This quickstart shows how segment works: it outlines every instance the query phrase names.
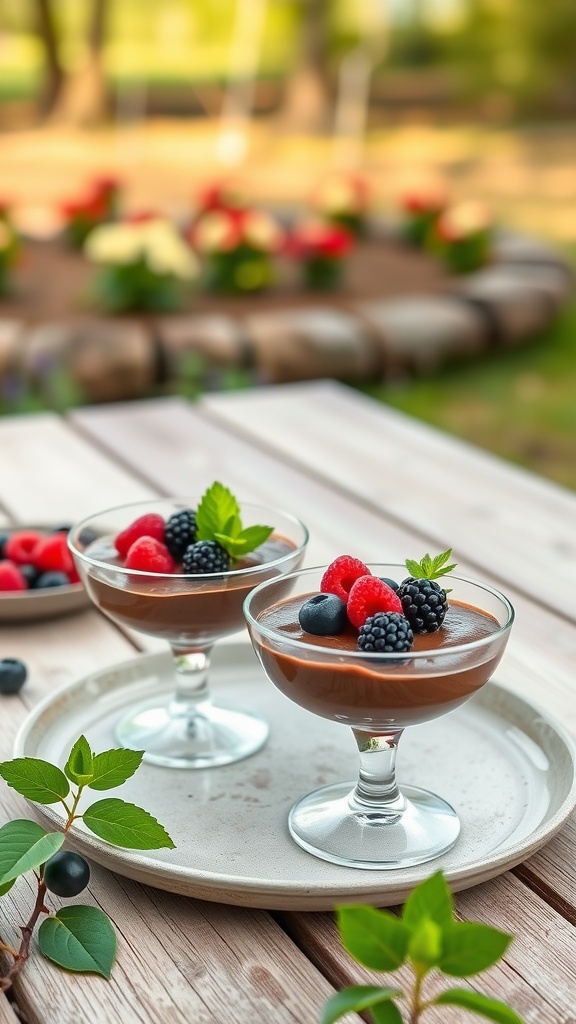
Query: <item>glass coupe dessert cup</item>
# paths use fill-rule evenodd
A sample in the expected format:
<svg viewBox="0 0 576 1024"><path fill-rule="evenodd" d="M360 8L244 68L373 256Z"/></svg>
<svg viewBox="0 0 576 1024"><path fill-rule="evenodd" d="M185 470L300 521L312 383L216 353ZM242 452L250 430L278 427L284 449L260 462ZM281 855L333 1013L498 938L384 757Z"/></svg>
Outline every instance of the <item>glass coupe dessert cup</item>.
<svg viewBox="0 0 576 1024"><path fill-rule="evenodd" d="M257 751L268 736L268 724L253 713L212 703L208 681L211 649L217 641L245 628L242 603L251 589L264 580L296 569L302 562L309 534L299 519L281 511L241 502L240 511L244 527L262 523L274 528L267 542L240 559L237 568L224 572L193 575L135 570L122 565L112 541L138 517L155 512L165 519L184 508L196 508L199 499L161 499L121 506L95 514L74 526L69 535L69 545L84 586L95 605L115 623L168 642L174 656L175 690L172 697L153 700L130 709L117 725L117 737L122 746L145 751L143 760L158 765L182 768L203 768L233 763Z"/></svg>
<svg viewBox="0 0 576 1024"><path fill-rule="evenodd" d="M396 869L423 863L448 851L457 840L461 826L455 810L441 798L423 789L395 783L395 759L399 740L406 726L428 722L460 706L490 679L504 651L515 614L507 598L488 585L447 574L441 584L450 589L448 614L441 631L416 635L414 649L401 653L370 653L359 650L353 626L341 636L313 636L303 631L298 622L298 608L318 591L326 566L295 572L278 580L265 581L247 596L244 609L253 646L269 679L290 699L315 715L351 726L359 750L360 768L358 781L332 784L310 793L293 805L288 822L292 838L308 852L336 864L367 869ZM373 575L401 580L407 576L404 565L368 565Z"/></svg>

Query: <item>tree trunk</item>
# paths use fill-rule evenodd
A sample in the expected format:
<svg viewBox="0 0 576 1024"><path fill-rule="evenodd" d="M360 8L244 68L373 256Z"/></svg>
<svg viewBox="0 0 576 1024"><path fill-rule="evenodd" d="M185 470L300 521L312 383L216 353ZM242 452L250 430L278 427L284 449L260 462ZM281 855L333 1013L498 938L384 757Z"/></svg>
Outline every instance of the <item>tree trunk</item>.
<svg viewBox="0 0 576 1024"><path fill-rule="evenodd" d="M78 70L69 75L51 115L51 121L76 126L97 124L104 119L108 111L108 95L103 66L103 51L106 34L106 25L109 8L109 0L92 0L91 12L87 32L85 60Z"/></svg>
<svg viewBox="0 0 576 1024"><path fill-rule="evenodd" d="M328 19L331 0L302 0L302 16L297 64L288 81L281 118L288 130L306 132L320 132L328 130L331 122L332 92L328 64Z"/></svg>
<svg viewBox="0 0 576 1024"><path fill-rule="evenodd" d="M38 34L43 45L45 61L45 75L39 99L40 112L44 115L49 114L57 100L65 78L64 72L59 58L58 37L53 8L51 0L36 0L36 21Z"/></svg>

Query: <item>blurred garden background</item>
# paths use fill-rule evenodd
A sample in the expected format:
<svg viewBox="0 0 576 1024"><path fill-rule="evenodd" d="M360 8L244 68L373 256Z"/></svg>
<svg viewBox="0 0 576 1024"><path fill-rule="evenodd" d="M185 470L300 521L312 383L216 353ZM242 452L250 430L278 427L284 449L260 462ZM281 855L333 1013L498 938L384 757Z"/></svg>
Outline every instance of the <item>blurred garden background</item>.
<svg viewBox="0 0 576 1024"><path fill-rule="evenodd" d="M327 0L0 0L0 198L8 207L18 231L42 240L60 229L61 206L96 176L113 175L121 181L127 212L153 209L178 220L192 207L199 190L233 175L254 204L281 210L305 204L323 176L335 170L362 176L369 188L373 210L393 218L402 194L424 181L442 182L455 199L484 201L496 222L554 244L573 262L576 254L576 4L571 0ZM397 374L393 380L354 382L377 398L575 489L576 485L576 306L573 302L549 329L521 347L443 366L425 375ZM0 409L7 414L48 402L45 395L1 396ZM74 391L61 381L55 385L54 405L76 401ZM254 384L248 375L219 376L216 387ZM181 381L181 393L196 394L199 383L189 377Z"/></svg>

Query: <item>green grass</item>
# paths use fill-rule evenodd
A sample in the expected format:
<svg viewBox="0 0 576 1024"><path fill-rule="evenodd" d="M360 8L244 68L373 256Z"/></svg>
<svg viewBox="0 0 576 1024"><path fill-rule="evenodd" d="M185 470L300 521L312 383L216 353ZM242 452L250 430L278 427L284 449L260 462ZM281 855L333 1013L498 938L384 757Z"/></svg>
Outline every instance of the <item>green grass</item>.
<svg viewBox="0 0 576 1024"><path fill-rule="evenodd" d="M559 317L551 328L528 344L515 350L495 352L479 360L451 365L426 378L406 380L393 386L367 384L361 389L380 401L576 490L576 302Z"/></svg>

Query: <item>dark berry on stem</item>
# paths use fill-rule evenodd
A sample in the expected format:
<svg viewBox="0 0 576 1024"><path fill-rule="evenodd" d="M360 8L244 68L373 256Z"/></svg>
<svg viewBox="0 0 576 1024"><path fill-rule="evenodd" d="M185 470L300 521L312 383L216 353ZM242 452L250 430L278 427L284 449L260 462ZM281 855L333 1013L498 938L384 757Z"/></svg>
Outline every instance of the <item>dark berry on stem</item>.
<svg viewBox="0 0 576 1024"><path fill-rule="evenodd" d="M359 631L357 643L360 649L367 652L378 652L389 653L404 652L410 650L413 644L413 632L406 617L396 612L380 612L369 617Z"/></svg>
<svg viewBox="0 0 576 1024"><path fill-rule="evenodd" d="M184 509L171 515L166 524L164 541L173 558L177 561L181 560L187 548L196 541L196 519L195 512L190 509Z"/></svg>
<svg viewBox="0 0 576 1024"><path fill-rule="evenodd" d="M301 606L298 616L300 624L303 630L313 635L324 636L341 634L347 622L347 615L346 604L334 594L320 593L312 597Z"/></svg>
<svg viewBox="0 0 576 1024"><path fill-rule="evenodd" d="M27 669L23 662L15 658L5 658L0 661L0 694L15 694L21 689L27 678Z"/></svg>
<svg viewBox="0 0 576 1024"><path fill-rule="evenodd" d="M186 574L221 573L229 571L230 561L228 554L222 546L215 541L207 540L197 542L187 547L182 560L182 570Z"/></svg>
<svg viewBox="0 0 576 1024"><path fill-rule="evenodd" d="M435 580L427 579L416 579L409 577L401 583L397 592L402 604L403 610L415 633L429 633L437 631L443 623L448 607L446 592Z"/></svg>
<svg viewBox="0 0 576 1024"><path fill-rule="evenodd" d="M48 890L56 895L66 898L77 896L87 887L90 877L90 869L86 860L81 856L71 851L59 851L48 860L44 866L43 878Z"/></svg>

